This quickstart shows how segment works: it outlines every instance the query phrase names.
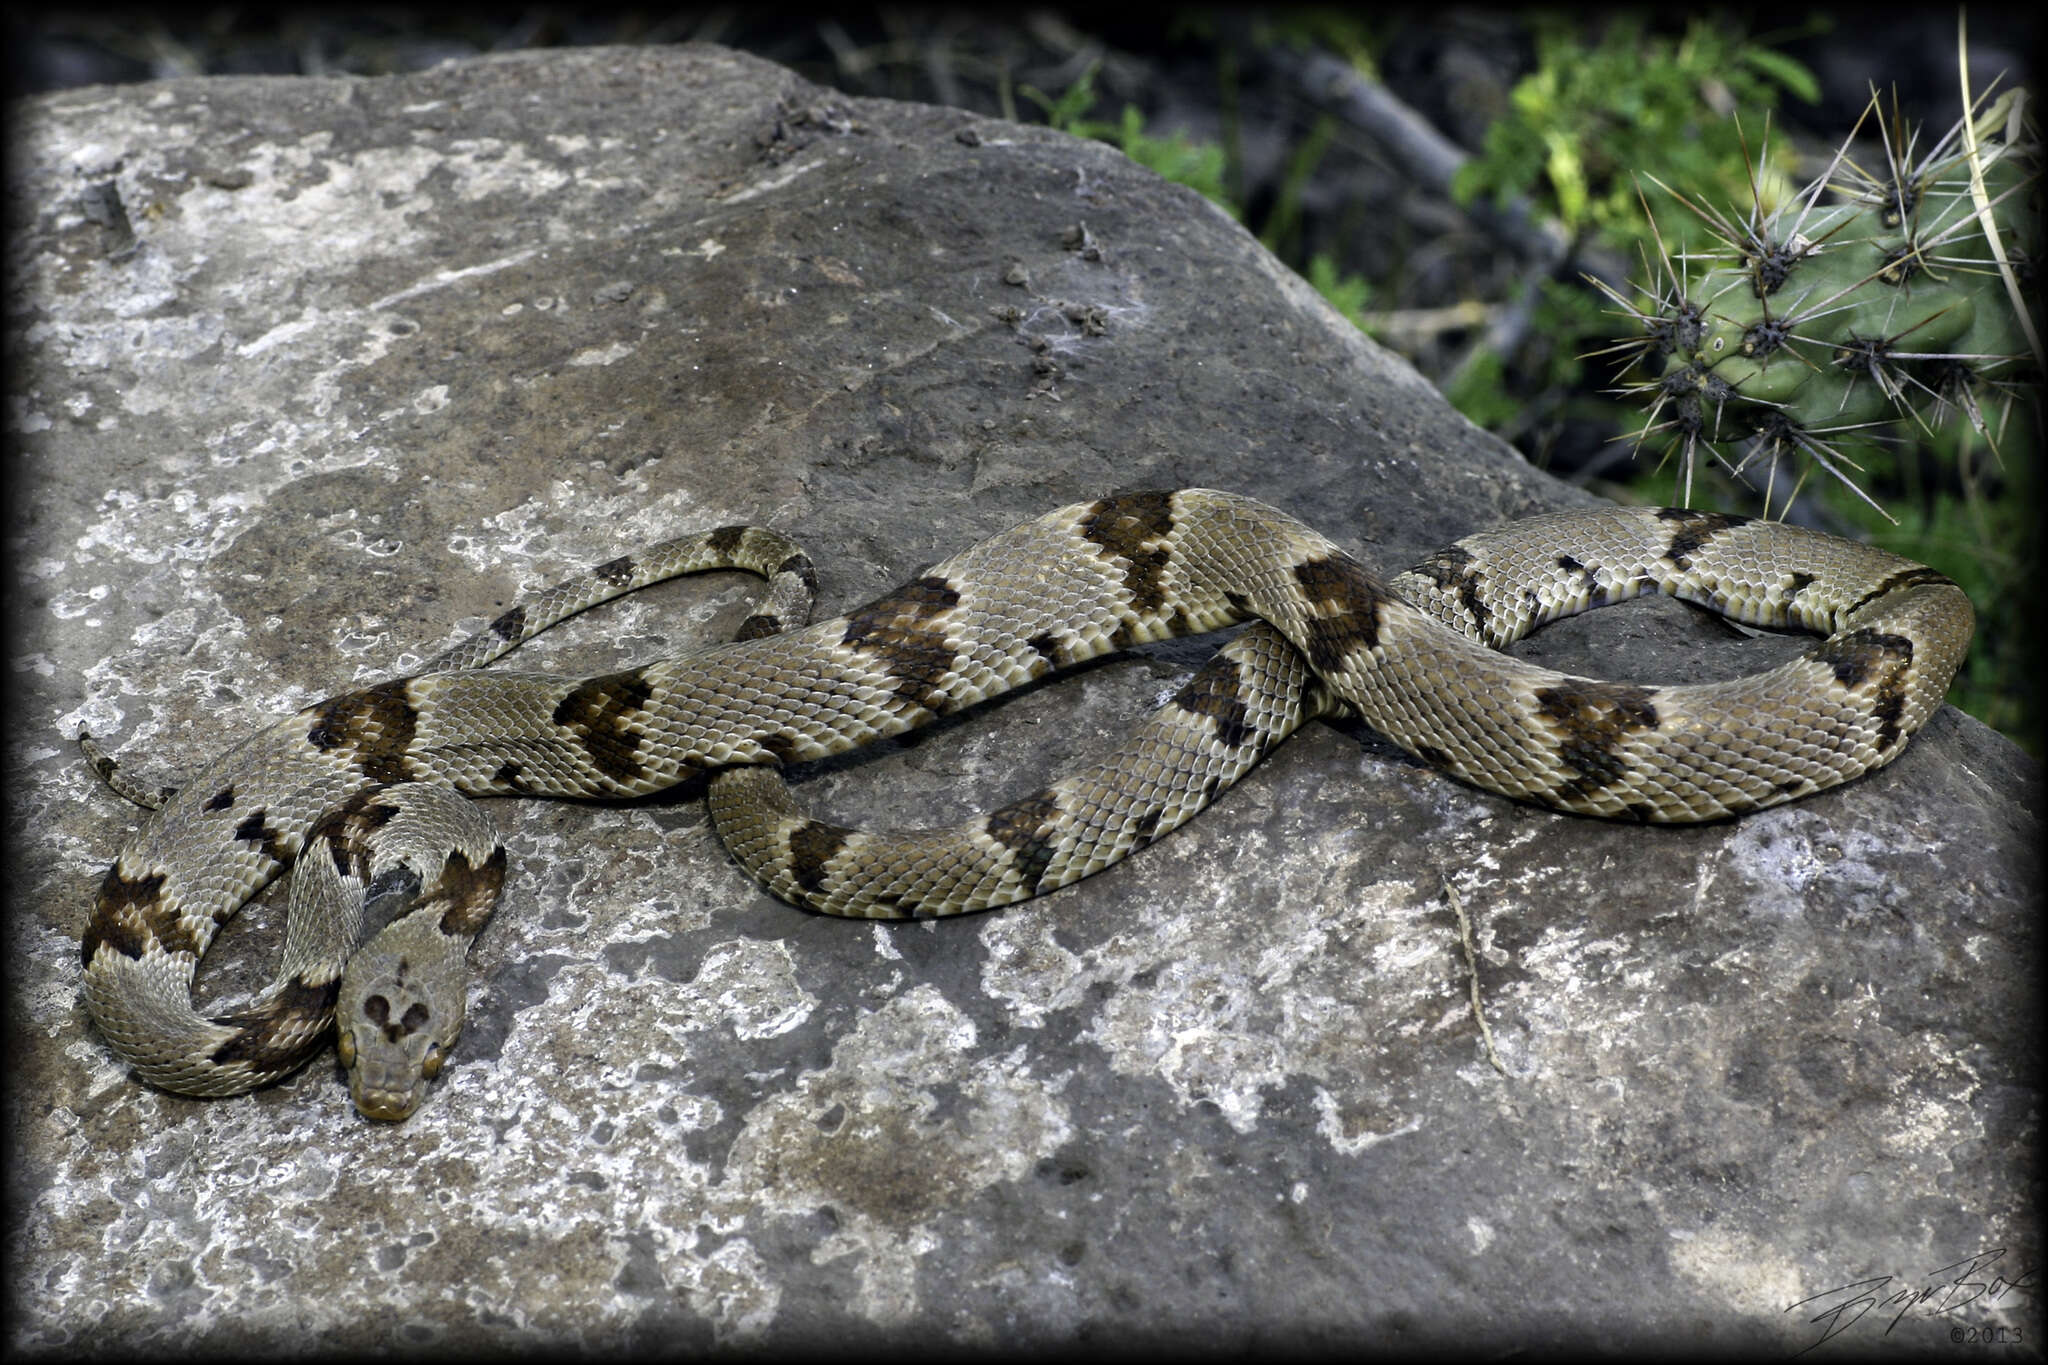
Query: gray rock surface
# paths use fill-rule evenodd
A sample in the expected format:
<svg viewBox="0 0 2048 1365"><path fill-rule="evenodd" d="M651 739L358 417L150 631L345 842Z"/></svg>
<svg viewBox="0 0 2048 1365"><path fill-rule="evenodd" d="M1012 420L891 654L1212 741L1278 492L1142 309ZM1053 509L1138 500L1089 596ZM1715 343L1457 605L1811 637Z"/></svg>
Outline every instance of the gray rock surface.
<svg viewBox="0 0 2048 1365"><path fill-rule="evenodd" d="M11 1347L300 1350L435 1346L1130 1342L1628 1347L1670 1341L1789 1352L1839 1327L1834 1349L1946 1343L1951 1328L2041 1331L2027 1276L2038 1253L2034 765L1975 721L1944 710L1895 766L1847 789L1730 824L1658 830L1560 817L1460 787L1367 734L1313 726L1194 824L1115 870L1018 911L886 927L805 916L752 887L722 853L692 792L631 804L489 802L514 862L501 912L475 948L471 1025L427 1109L397 1128L356 1119L328 1061L254 1097L200 1102L144 1089L106 1051L78 1002L76 946L99 878L135 819L69 747L84 723L145 775L182 773L272 717L418 661L537 585L679 530L763 519L809 545L837 611L1016 519L1118 488L1209 484L1285 506L1390 570L1480 526L1583 500L1460 419L1410 369L1355 332L1214 207L1092 143L934 108L840 99L762 61L702 48L528 53L393 79L191 80L40 96L14 111L8 419L22 455L10 542L20 578L9 771L14 827ZM839 819L922 823L1007 800L1111 742L1204 656L1201 641L1090 669L801 777L802 800ZM660 588L535 643L519 666L589 674L727 636L749 589L728 577ZM1736 645L1685 610L1643 604L1546 633L1558 666L1650 680L1751 667L1782 640ZM268 903L233 924L201 981L213 1001L265 979L278 923ZM1479 982L1507 1075L1483 1059L1449 887L1472 918ZM1876 1301L1958 1280L1981 1287L1914 1304Z"/></svg>

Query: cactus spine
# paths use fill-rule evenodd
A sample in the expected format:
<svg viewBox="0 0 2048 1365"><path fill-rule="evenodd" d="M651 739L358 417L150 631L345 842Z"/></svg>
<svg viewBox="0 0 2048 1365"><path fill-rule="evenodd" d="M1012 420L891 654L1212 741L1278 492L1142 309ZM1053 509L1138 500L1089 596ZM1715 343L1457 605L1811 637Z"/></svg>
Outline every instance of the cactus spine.
<svg viewBox="0 0 2048 1365"><path fill-rule="evenodd" d="M1752 207L1743 222L1669 191L1704 222L1717 245L1707 252L1669 253L1657 236L1658 278L1637 287L1643 307L1605 290L1642 327L1626 390L1649 408L1637 441L1663 433L1678 452L1687 500L1697 451L1707 449L1734 475L1761 463L1774 480L1780 456L1802 456L1868 498L1843 468L1859 468L1848 452L1891 423L1908 418L1925 429L1962 417L1996 450L2039 359L2037 336L2021 307L2033 284L2039 143L2025 114L2024 92L2015 90L1922 153L1914 130L1874 97L1863 118L1876 114L1887 163L1874 175L1850 159L1854 131L1822 176L1783 203L1767 208L1752 173Z"/></svg>

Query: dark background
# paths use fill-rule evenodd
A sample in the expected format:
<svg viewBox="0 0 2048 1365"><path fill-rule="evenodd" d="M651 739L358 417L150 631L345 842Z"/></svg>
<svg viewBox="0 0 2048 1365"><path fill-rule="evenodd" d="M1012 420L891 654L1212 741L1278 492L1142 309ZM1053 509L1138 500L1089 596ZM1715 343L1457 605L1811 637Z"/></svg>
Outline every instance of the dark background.
<svg viewBox="0 0 2048 1365"><path fill-rule="evenodd" d="M1531 259L1483 210L1460 205L1375 132L1346 119L1304 70L1311 57L1368 54L1374 74L1410 118L1474 154L1538 62L1535 12L1470 6L1345 9L958 8L894 6L605 9L538 5L498 14L389 7L97 9L16 12L7 22L9 74L17 92L194 75L385 75L500 51L575 45L713 42L748 51L850 94L944 104L1031 122L1047 122L1046 105L1089 78L1096 97L1085 116L1104 128L1136 110L1146 134L1223 148L1222 197L1287 265L1314 278L1312 262L1364 284L1357 320L1542 469L1626 502L1680 501L1669 479L1655 482L1656 450L1636 451L1643 408L1616 399L1628 355L1599 356L1598 347L1638 332L1620 313L1597 341L1550 336L1527 306L1540 279L1578 290L1589 272L1623 289L1642 264L1583 239L1562 260ZM1916 433L1902 423L1895 469L1876 468L1864 481L1917 541L1854 506L1806 493L1773 515L1869 537L1962 581L1981 612L1976 655L1952 699L2041 753L2041 708L2026 697L2041 674L2030 642L2042 638L2029 487L2032 452L1959 471L1952 455L1912 449ZM1780 98L1769 136L1797 148L1802 178L1820 174L1879 89L1933 138L1960 117L1955 8L1861 6L1842 9L1704 12L1682 7L1563 11L1589 42L1624 18L1674 40L1700 19L1773 48L1813 73L1819 99ZM2026 82L2043 29L2020 8L1969 7L1971 89ZM1460 400L1459 375L1489 353L1502 357L1484 412ZM1753 488L1709 484L1690 502L1755 513ZM1883 165L1866 120L1858 154Z"/></svg>
<svg viewBox="0 0 2048 1365"><path fill-rule="evenodd" d="M1147 132L1225 146L1225 185L1247 224L1297 270L1318 252L1371 283L1375 313L1438 309L1511 296L1524 270L1455 203L1418 185L1367 133L1341 126L1288 210L1290 227L1272 235L1291 160L1328 106L1290 61L1272 59L1272 17L1312 34L1318 18L1353 25L1367 40L1386 88L1452 141L1473 152L1536 58L1530 20L1523 11L1466 7L1341 10L1086 8L802 7L735 5L671 9L523 8L513 15L371 7L50 10L14 14L8 45L15 89L28 92L190 75L386 74L425 68L446 60L533 47L710 41L749 51L852 94L937 103L1041 123L1046 113L1024 87L1056 97L1094 68L1094 119L1115 122L1127 103L1142 112ZM1866 105L1875 78L1930 128L1947 128L1959 115L1953 9L1863 8L1767 16L1731 12L1728 22L1760 38L1797 34L1775 46L1813 71L1822 89L1818 103L1783 100L1775 124L1821 162ZM1539 463L1570 479L1626 477L1628 446L1617 423L1572 415L1556 394L1528 396L1538 415L1499 431ZM2024 76L2039 26L2015 12L1983 7L1970 13L1973 83ZM1376 332L1440 383L1478 339L1472 326ZM1639 10L1654 31L1681 34L1693 12ZM1590 35L1620 12L1588 10L1580 21ZM1589 262L1574 258L1559 269L1569 277ZM1595 388L1613 382L1612 373L1591 373Z"/></svg>

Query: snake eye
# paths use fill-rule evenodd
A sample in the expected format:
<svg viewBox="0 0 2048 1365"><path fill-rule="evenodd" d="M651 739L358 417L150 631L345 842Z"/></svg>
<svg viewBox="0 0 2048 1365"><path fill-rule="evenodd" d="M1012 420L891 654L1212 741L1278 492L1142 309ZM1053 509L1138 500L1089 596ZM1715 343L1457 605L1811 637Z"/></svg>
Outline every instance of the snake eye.
<svg viewBox="0 0 2048 1365"><path fill-rule="evenodd" d="M421 1063L421 1070L424 1077L430 1079L436 1077L441 1069L445 1059L445 1054L440 1044L432 1043L428 1048Z"/></svg>
<svg viewBox="0 0 2048 1365"><path fill-rule="evenodd" d="M337 1050L341 1065L345 1068L352 1067L356 1059L356 1049L352 1031L344 1029L337 1034Z"/></svg>

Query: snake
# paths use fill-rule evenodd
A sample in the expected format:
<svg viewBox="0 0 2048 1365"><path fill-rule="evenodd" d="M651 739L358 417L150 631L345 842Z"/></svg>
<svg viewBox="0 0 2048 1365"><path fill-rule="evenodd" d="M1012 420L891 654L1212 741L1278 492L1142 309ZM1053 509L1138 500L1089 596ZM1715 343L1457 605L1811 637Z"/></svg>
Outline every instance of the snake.
<svg viewBox="0 0 2048 1365"><path fill-rule="evenodd" d="M155 803L105 875L81 943L84 1003L102 1037L145 1083L180 1094L236 1095L288 1076L335 1035L357 1110L376 1120L409 1115L452 1048L464 1005L459 969L505 878L505 854L467 797L633 798L704 777L712 823L738 864L784 901L827 915L889 919L947 916L1027 901L1108 867L1183 825L1308 720L1351 716L1451 779L1569 814L1653 823L1716 821L1815 794L1891 762L1942 701L1975 629L1968 596L1943 574L1879 548L1792 525L1694 509L1609 507L1543 514L1462 539L1388 580L1288 513L1232 491L1184 489L1120 493L1059 508L988 538L844 615L806 626L817 571L795 543L762 528L729 526L617 558L512 609L417 673L343 691L253 734ZM1116 650L1250 622L1111 753L1012 803L943 829L874 832L808 817L782 783L785 766L853 751ZM1724 681L1659 686L1570 676L1502 652L1544 623L1652 593L1699 605L1742 624L1818 636L1800 655L1771 669ZM565 615L663 577L712 568L744 568L770 579L770 595L731 641L589 678L481 667ZM211 1018L194 1007L191 983L216 932L264 887L295 864L279 975L246 1007ZM358 952L364 898L384 884L412 905Z"/></svg>

